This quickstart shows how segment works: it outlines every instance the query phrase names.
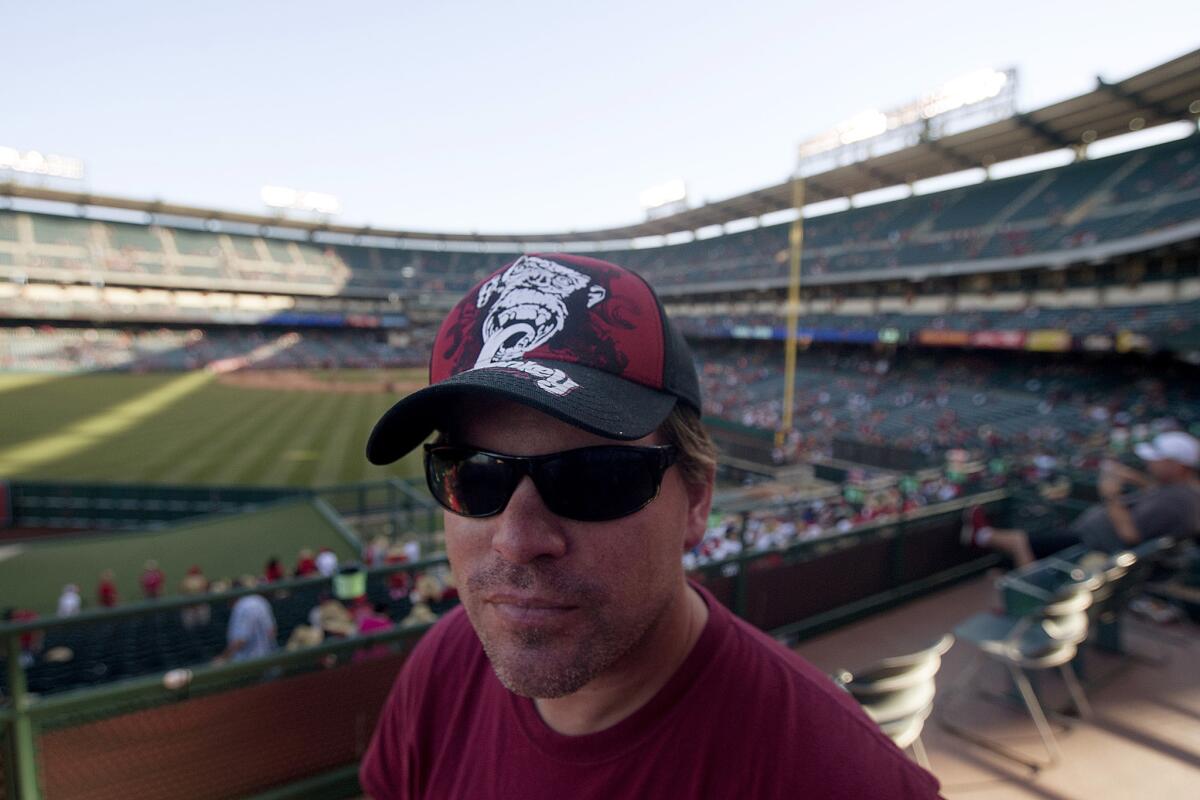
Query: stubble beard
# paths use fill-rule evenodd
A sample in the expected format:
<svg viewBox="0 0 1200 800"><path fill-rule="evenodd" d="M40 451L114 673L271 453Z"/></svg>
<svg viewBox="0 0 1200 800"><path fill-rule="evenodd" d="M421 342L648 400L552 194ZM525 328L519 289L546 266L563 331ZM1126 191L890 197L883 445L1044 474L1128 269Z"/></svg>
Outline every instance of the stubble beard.
<svg viewBox="0 0 1200 800"><path fill-rule="evenodd" d="M575 693L611 667L637 646L667 611L669 597L648 613L636 615L628 622L615 620L607 612L609 594L600 586L589 582L546 573L529 566L494 565L483 569L468 579L463 598L468 615L496 676L508 690L520 696L538 699L556 699ZM491 630L484 619L484 603L477 599L487 590L506 586L525 589L535 586L552 588L554 597L569 598L580 606L574 613L584 616L583 623L575 628L580 632L569 636L553 629L532 628L516 631Z"/></svg>

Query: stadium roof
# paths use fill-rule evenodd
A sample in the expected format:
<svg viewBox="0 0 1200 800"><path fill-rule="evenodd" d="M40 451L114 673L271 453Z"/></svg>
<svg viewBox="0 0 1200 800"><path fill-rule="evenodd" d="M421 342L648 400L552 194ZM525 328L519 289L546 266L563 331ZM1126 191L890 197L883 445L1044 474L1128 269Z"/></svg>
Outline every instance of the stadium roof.
<svg viewBox="0 0 1200 800"><path fill-rule="evenodd" d="M1013 159L1074 146L1172 122L1200 118L1200 48L1118 82L1108 83L1099 78L1093 91L1032 111L1019 113L999 121L806 177L806 196L809 203L835 199ZM791 208L791 181L785 182L640 223L601 229L530 234L439 233L286 219L278 217L26 186L13 183L0 184L0 195L244 224L358 236L374 236L423 241L523 244L618 241L690 231Z"/></svg>

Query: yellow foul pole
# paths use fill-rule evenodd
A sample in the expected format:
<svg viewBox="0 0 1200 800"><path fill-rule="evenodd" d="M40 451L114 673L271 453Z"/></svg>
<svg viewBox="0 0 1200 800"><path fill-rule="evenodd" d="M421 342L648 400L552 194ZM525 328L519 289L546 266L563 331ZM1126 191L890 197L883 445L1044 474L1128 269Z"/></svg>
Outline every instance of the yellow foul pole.
<svg viewBox="0 0 1200 800"><path fill-rule="evenodd" d="M792 188L792 205L798 214L790 227L789 244L790 275L786 310L785 378L781 427L776 434L776 445L780 447L793 427L794 390L801 275L801 263L804 233L804 220L801 212L805 201L805 188L803 177L793 177Z"/></svg>

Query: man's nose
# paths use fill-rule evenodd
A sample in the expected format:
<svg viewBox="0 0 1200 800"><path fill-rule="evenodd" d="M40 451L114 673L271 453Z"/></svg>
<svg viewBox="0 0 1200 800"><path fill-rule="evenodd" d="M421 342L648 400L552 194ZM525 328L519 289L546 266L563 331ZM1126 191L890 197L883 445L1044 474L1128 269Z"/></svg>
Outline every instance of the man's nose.
<svg viewBox="0 0 1200 800"><path fill-rule="evenodd" d="M562 528L562 520L551 512L545 505L532 480L526 475L517 487L503 512L497 517L492 539L493 550L510 563L525 564L543 556L558 558L567 553L567 541Z"/></svg>

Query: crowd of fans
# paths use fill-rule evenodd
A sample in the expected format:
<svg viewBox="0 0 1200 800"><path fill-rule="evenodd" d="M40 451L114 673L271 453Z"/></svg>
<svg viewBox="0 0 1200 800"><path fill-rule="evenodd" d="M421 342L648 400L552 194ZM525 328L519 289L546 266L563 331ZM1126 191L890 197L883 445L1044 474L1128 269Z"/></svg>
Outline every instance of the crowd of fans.
<svg viewBox="0 0 1200 800"><path fill-rule="evenodd" d="M1095 361L1016 354L974 355L913 351L877 352L869 347L815 349L800 353L793 411L795 426L779 459L789 461L832 456L834 440L840 437L914 450L935 459L951 449L969 450L985 460L998 457L1024 461L1049 460L1079 468L1094 466L1103 455L1124 455L1137 443L1170 428L1196 431L1200 425L1200 393L1189 365L1132 360ZM778 343L708 344L697 349L706 413L752 428L775 430L782 424L783 361Z"/></svg>
<svg viewBox="0 0 1200 800"><path fill-rule="evenodd" d="M874 479L863 470L852 470L840 487L816 492L805 491L803 497L789 497L786 489L771 491L760 509L736 514L717 514L711 521L701 542L684 556L684 568L691 569L733 558L747 549L756 552L786 549L797 543L847 533L863 525L895 519L931 505L955 499L966 493L1003 485L1008 476L1000 472L985 473L966 469L965 463L960 469L931 470L893 480Z"/></svg>

